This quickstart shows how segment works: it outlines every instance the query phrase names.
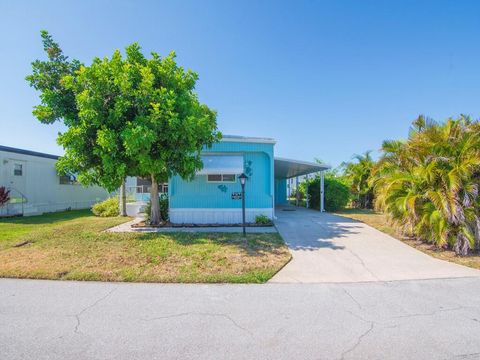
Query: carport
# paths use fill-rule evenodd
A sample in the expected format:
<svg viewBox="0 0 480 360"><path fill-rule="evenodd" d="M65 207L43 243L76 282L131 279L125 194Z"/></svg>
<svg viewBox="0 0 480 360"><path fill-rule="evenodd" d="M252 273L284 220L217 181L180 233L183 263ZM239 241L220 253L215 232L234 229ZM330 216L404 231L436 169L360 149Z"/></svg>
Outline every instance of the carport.
<svg viewBox="0 0 480 360"><path fill-rule="evenodd" d="M294 185L297 190L299 183L299 178L304 175L307 180L311 176L316 176L314 175L320 173L320 202L319 207L320 211L324 212L324 171L330 169L330 166L321 163L301 161L282 158L274 158L274 165L275 191L275 206L288 205L288 198L292 192ZM307 195L306 200L306 208L310 207L309 199ZM296 198L296 206L300 205L298 195Z"/></svg>

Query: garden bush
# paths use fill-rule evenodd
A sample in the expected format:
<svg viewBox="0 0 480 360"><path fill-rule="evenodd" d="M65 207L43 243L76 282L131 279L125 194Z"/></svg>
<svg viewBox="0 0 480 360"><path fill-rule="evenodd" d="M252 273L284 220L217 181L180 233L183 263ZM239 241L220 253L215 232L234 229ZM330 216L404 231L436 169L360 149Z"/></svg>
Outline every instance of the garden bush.
<svg viewBox="0 0 480 360"><path fill-rule="evenodd" d="M270 218L268 216L264 215L257 215L255 218L255 223L261 225L269 225L271 222Z"/></svg>
<svg viewBox="0 0 480 360"><path fill-rule="evenodd" d="M324 204L325 210L330 212L340 210L346 206L350 198L350 194L349 187L339 179L332 175L333 176L326 176L324 180L324 195L325 193ZM309 180L308 192L310 197L309 204L311 208L319 210L320 204L320 200L319 196L320 190L320 177L318 176L315 178Z"/></svg>
<svg viewBox="0 0 480 360"><path fill-rule="evenodd" d="M101 202L96 204L92 207L92 211L95 216L104 217L114 217L119 215L119 201L118 197L111 197Z"/></svg>

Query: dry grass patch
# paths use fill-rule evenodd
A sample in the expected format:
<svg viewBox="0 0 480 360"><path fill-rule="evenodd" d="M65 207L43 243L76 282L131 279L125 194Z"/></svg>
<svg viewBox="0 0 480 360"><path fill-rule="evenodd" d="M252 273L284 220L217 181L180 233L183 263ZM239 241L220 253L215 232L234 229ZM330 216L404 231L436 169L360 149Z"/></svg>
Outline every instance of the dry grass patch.
<svg viewBox="0 0 480 360"><path fill-rule="evenodd" d="M360 221L400 240L412 247L429 255L437 258L473 268L480 269L480 254L475 254L463 257L456 255L454 251L440 248L430 244L403 236L397 232L395 228L388 224L385 215L371 210L357 209L345 209L337 214Z"/></svg>
<svg viewBox="0 0 480 360"><path fill-rule="evenodd" d="M290 254L279 234L248 234L246 243L240 234L212 233L168 233L163 234L109 233L102 231L126 221L122 218L98 218L90 215L89 211L73 211L28 218L5 219L0 221L0 276L5 277L82 280L117 281L166 282L226 282L259 283L267 281L290 259Z"/></svg>

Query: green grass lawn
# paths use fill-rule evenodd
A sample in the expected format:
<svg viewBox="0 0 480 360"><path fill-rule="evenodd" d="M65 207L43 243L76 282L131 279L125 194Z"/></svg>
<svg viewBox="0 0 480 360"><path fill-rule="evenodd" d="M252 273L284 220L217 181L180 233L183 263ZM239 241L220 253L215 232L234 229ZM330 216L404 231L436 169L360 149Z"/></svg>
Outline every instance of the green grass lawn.
<svg viewBox="0 0 480 360"><path fill-rule="evenodd" d="M92 216L89 210L55 213L32 217L0 219L0 277L79 280L156 282L205 282L262 283L268 280L289 261L291 255L280 236L274 233L256 234L247 234L247 244L240 234L214 233L167 233L163 234L127 233L109 233L103 231L127 220L123 218L101 218Z"/></svg>
<svg viewBox="0 0 480 360"><path fill-rule="evenodd" d="M403 236L393 227L388 223L385 215L372 210L358 209L345 209L336 213L339 215L351 218L360 221L394 237L415 248L431 256L444 260L470 267L480 269L480 254L474 254L462 257L456 255L454 251L435 247L434 245L430 244Z"/></svg>

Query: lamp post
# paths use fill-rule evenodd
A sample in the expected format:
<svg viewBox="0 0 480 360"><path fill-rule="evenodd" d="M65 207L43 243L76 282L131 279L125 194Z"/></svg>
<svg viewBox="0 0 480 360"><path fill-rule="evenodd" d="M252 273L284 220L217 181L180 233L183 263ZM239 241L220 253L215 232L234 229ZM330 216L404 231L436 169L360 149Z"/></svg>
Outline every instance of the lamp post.
<svg viewBox="0 0 480 360"><path fill-rule="evenodd" d="M248 178L243 172L239 177L240 182L242 190L242 217L243 233L243 237L247 238L246 237L246 232L245 213L245 187L246 181Z"/></svg>

